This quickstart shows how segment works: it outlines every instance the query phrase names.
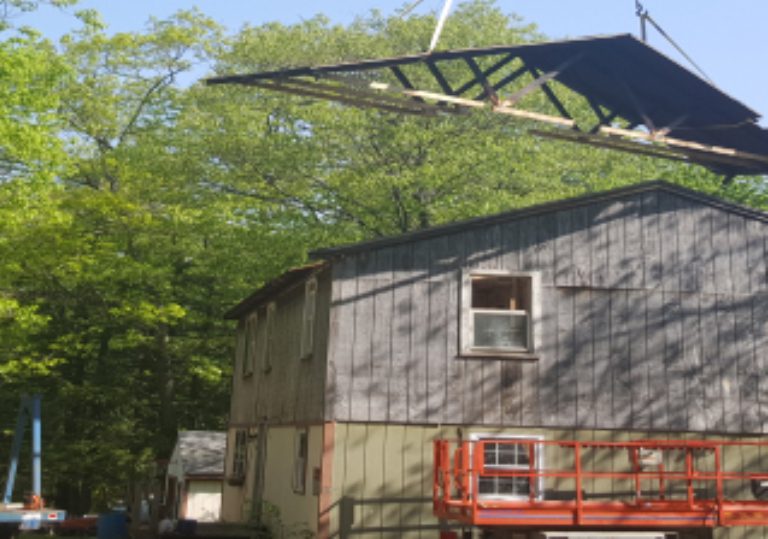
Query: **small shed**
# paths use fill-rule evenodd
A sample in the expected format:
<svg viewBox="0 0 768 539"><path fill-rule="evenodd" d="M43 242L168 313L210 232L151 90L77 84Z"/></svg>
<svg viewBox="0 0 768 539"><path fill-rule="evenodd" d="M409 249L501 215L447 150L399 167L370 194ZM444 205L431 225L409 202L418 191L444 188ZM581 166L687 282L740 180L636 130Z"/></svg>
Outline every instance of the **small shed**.
<svg viewBox="0 0 768 539"><path fill-rule="evenodd" d="M213 431L187 431L179 433L175 447L168 465L165 488L166 495L165 500L171 517L181 519L190 519L205 522L211 522L219 520L220 515L226 441L226 433Z"/></svg>

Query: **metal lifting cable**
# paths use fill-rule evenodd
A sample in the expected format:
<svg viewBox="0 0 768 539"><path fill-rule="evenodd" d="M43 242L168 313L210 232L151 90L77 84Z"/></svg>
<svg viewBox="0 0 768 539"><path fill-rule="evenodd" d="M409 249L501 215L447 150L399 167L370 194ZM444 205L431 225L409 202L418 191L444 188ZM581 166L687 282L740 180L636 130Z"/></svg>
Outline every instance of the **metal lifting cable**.
<svg viewBox="0 0 768 539"><path fill-rule="evenodd" d="M429 47L428 52L433 52L436 46L443 28L445 21L447 18L451 8L452 0L446 0L439 18L433 35Z"/></svg>
<svg viewBox="0 0 768 539"><path fill-rule="evenodd" d="M641 22L641 35L643 42L647 42L647 38L645 22L650 22L655 29L696 69L701 76L711 84L714 85L713 81L693 59L670 37L651 16L639 0L635 0L636 13Z"/></svg>

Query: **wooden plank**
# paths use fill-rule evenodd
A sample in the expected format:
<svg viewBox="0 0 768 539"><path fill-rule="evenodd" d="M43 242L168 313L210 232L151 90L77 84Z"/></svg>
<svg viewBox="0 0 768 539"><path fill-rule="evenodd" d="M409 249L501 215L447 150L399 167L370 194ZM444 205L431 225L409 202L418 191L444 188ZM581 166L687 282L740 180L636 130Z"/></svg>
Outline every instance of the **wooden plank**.
<svg viewBox="0 0 768 539"><path fill-rule="evenodd" d="M591 260L591 247L589 243L588 210L587 206L572 209L571 225L572 227L572 254L573 258L572 263L574 268L573 285L578 286L586 287L590 286L592 261Z"/></svg>
<svg viewBox="0 0 768 539"><path fill-rule="evenodd" d="M541 281L543 286L552 286L555 282L555 248L557 225L556 217L551 213L537 217L537 227L538 235L537 239L538 261L538 269L542 272Z"/></svg>
<svg viewBox="0 0 768 539"><path fill-rule="evenodd" d="M552 286L543 285L541 290L542 296L542 305L547 307L543 310L542 325L543 323L542 334L547 337L542 340L539 352L539 358L536 362L539 394L539 414L541 418L541 424L545 426L553 426L558 425L558 386L559 382L558 371L558 342L559 312L561 307L559 303L560 291Z"/></svg>
<svg viewBox="0 0 768 539"><path fill-rule="evenodd" d="M677 211L678 217L679 262L680 264L680 290L688 292L698 291L697 274L696 266L699 262L697 258L696 239L693 202L680 198Z"/></svg>
<svg viewBox="0 0 768 539"><path fill-rule="evenodd" d="M632 404L632 410L631 425L634 430L649 430L651 425L651 404L650 389L648 385L648 379L650 368L650 361L648 357L645 320L646 314L646 292L631 291L628 298L629 317L628 322L628 346L631 369L630 374L630 384Z"/></svg>
<svg viewBox="0 0 768 539"><path fill-rule="evenodd" d="M520 240L521 220L514 221L505 223L501 225L500 230L501 242L500 265L503 268L512 271L521 270Z"/></svg>
<svg viewBox="0 0 768 539"><path fill-rule="evenodd" d="M588 207L588 217L589 229L588 244L591 250L591 260L592 264L591 273L591 286L594 288L604 288L609 286L611 268L615 261L609 261L609 227L612 226L610 212L612 211L614 204L606 203L601 204L594 204Z"/></svg>
<svg viewBox="0 0 768 539"><path fill-rule="evenodd" d="M755 368L760 375L758 379L759 419L761 426L761 432L764 434L768 433L768 378L765 374L768 370L768 292L762 291L753 295L752 300L752 323L753 341L755 353Z"/></svg>
<svg viewBox="0 0 768 539"><path fill-rule="evenodd" d="M428 282L428 296L422 299L428 302L428 319L417 323L426 323L428 327L426 348L427 420L431 423L442 423L446 421L445 415L447 399L447 368L446 337L445 332L447 320L448 287L446 281Z"/></svg>
<svg viewBox="0 0 768 539"><path fill-rule="evenodd" d="M521 363L522 371L522 388L521 392L522 408L522 425L527 426L539 426L542 424L540 400L540 394L541 384L539 374L539 360L533 361L524 361Z"/></svg>
<svg viewBox="0 0 768 539"><path fill-rule="evenodd" d="M392 390L391 386L393 378L402 374L393 370L393 329L394 293L391 280L378 279L375 284L375 294L373 298L373 322L371 338L371 363L370 370L371 374L370 387L370 412L369 417L371 421L386 421L390 419L390 397Z"/></svg>
<svg viewBox="0 0 768 539"><path fill-rule="evenodd" d="M714 210L708 207L696 207L693 219L695 224L694 235L694 239L696 255L695 260L695 265L697 289L706 294L713 294L715 291L715 273L712 225Z"/></svg>
<svg viewBox="0 0 768 539"><path fill-rule="evenodd" d="M650 392L649 397L650 419L651 430L667 430L669 424L667 406L667 378L665 370L664 349L665 341L663 309L663 298L660 291L652 291L647 293L646 300L646 325L648 380Z"/></svg>
<svg viewBox="0 0 768 539"><path fill-rule="evenodd" d="M459 344L460 322L459 307L460 299L461 278L457 259L451 274L452 278L447 281L447 301L445 305L446 327L445 335L446 339L447 377L445 412L448 423L456 423L462 420L464 405L464 382L466 361L459 357ZM449 237L448 240L455 250L460 244L455 238Z"/></svg>
<svg viewBox="0 0 768 539"><path fill-rule="evenodd" d="M768 237L768 228L765 224L753 219L746 220L747 248L747 270L749 278L749 292L754 293L766 289L766 257L765 244Z"/></svg>
<svg viewBox="0 0 768 539"><path fill-rule="evenodd" d="M705 294L700 296L700 312L701 320L700 324L702 345L702 366L706 424L706 431L724 432L724 413L719 344L718 334L717 299L714 295Z"/></svg>
<svg viewBox="0 0 768 539"><path fill-rule="evenodd" d="M373 378L373 366L372 337L375 326L375 292L377 285L376 281L360 277L357 282L357 295L354 301L354 335L352 347L352 375L350 409L350 416L351 420L367 422L371 420L371 393L380 391L379 382Z"/></svg>
<svg viewBox="0 0 768 539"><path fill-rule="evenodd" d="M423 423L427 421L427 368L426 357L427 325L423 322L428 319L428 286L427 281L430 265L430 254L428 242L416 242L413 247L413 254L414 270L416 277L412 284L413 309L411 313L411 345L408 364L406 371L408 378L408 388L409 396L408 400L409 412L408 417L410 422Z"/></svg>
<svg viewBox="0 0 768 539"><path fill-rule="evenodd" d="M521 249L521 268L526 271L540 270L538 262L538 221L535 217L530 217L520 221L521 239L520 247Z"/></svg>
<svg viewBox="0 0 768 539"><path fill-rule="evenodd" d="M686 420L689 431L705 432L707 427L705 388L706 381L704 377L703 366L702 336L700 330L699 294L684 294L681 298L681 305L683 321L683 350L685 370L685 400L687 409Z"/></svg>
<svg viewBox="0 0 768 539"><path fill-rule="evenodd" d="M518 426L523 424L522 417L523 404L522 400L523 396L523 364L518 361L506 361L502 363L501 371L501 382L500 380L502 415L501 420L504 425L513 426Z"/></svg>
<svg viewBox="0 0 768 539"><path fill-rule="evenodd" d="M571 286L575 283L574 275L572 237L571 238L572 227L571 222L573 213L568 210L561 210L556 213L556 222L557 230L555 245L555 284L558 286Z"/></svg>
<svg viewBox="0 0 768 539"><path fill-rule="evenodd" d="M573 340L575 347L574 352L576 391L576 426L583 428L594 428L596 420L595 399L595 376L593 352L592 347L594 338L593 333L592 307L591 290L576 290L574 298L574 313L575 323L573 328L574 336ZM607 393L610 394L610 386Z"/></svg>
<svg viewBox="0 0 768 539"><path fill-rule="evenodd" d="M478 228L464 233L465 267L476 269L498 269L501 247L500 228L497 224L492 226Z"/></svg>
<svg viewBox="0 0 768 539"><path fill-rule="evenodd" d="M668 291L680 291L680 250L678 234L678 198L668 193L662 193L659 199L659 213L661 258L662 274L662 289Z"/></svg>
<svg viewBox="0 0 768 539"><path fill-rule="evenodd" d="M662 273L661 256L661 250L659 232L659 221L658 194L655 192L649 192L642 195L642 215L641 219L642 223L642 248L644 264L643 274L644 274L643 282L646 289L653 289L660 286Z"/></svg>
<svg viewBox="0 0 768 539"><path fill-rule="evenodd" d="M723 211L717 210L711 212L712 234L712 241L714 268L715 290L719 293L730 294L733 290L733 284L730 261L729 232L729 223L728 214Z"/></svg>
<svg viewBox="0 0 768 539"><path fill-rule="evenodd" d="M575 294L572 289L562 289L558 291L557 332L557 420L559 425L576 424L576 384L577 376L576 372L575 355L576 348L575 335L574 312Z"/></svg>
<svg viewBox="0 0 768 539"><path fill-rule="evenodd" d="M638 196L633 196L625 202L624 236L624 270L625 288L639 289L643 287L643 267L644 265L642 247L642 199Z"/></svg>
<svg viewBox="0 0 768 539"><path fill-rule="evenodd" d="M720 345L719 350L719 361L721 365L722 387L722 395L724 410L724 430L728 432L737 432L741 429L740 406L740 392L738 370L738 353L735 320L735 298L731 295L718 295L717 308L718 340Z"/></svg>
<svg viewBox="0 0 768 539"><path fill-rule="evenodd" d="M482 417L482 423L486 425L498 425L502 424L502 409L501 388L502 364L507 360L494 360L489 358L477 361L477 366L480 371L482 379L482 392L483 396Z"/></svg>
<svg viewBox="0 0 768 539"><path fill-rule="evenodd" d="M355 316L354 307L357 294L356 269L353 258L337 263L333 268L332 312L330 325L331 339L328 360L328 378L329 382L326 394L326 408L329 412L327 419L349 420L351 408L350 403L353 374L353 352L355 336Z"/></svg>
<svg viewBox="0 0 768 539"><path fill-rule="evenodd" d="M609 308L610 316L610 338L609 345L610 363L613 374L612 395L612 417L611 421L614 428L627 429L631 428L633 423L632 412L633 382L632 373L633 369L631 352L633 345L630 340L631 324L631 316L642 314L630 311L629 292L625 291L613 291L611 295L611 300ZM602 382L599 378L597 387L601 387ZM602 426L603 422L598 419L598 425ZM644 377L641 383L645 384Z"/></svg>
<svg viewBox="0 0 768 539"><path fill-rule="evenodd" d="M392 330L392 356L388 398L389 420L396 422L406 422L409 416L409 375L412 325L413 325L412 315L416 298L413 294L413 279L417 278L414 270L413 249L413 244L407 243L399 245L393 256L394 264L394 270Z"/></svg>
<svg viewBox="0 0 768 539"><path fill-rule="evenodd" d="M592 291L592 299L593 343L592 347L593 357L593 381L595 412L595 425L601 428L614 428L616 417L615 409L617 393L615 383L619 373L617 363L620 359L620 353L627 350L619 350L616 345L616 335L618 316L614 311L618 306L617 300L621 293L602 291ZM621 412L628 414L629 406ZM629 369L627 364L627 375Z"/></svg>
<svg viewBox="0 0 768 539"><path fill-rule="evenodd" d="M423 423L428 421L428 390L427 344L428 328L427 323L429 312L429 283L425 281L418 281L413 283L412 288L413 301L411 337L411 345L409 357L409 363L406 369L408 377L408 418L410 422Z"/></svg>
<svg viewBox="0 0 768 539"><path fill-rule="evenodd" d="M747 234L746 219L741 216L733 214L728 214L728 244L730 251L730 267L733 285L733 292L736 294L745 294L749 292L750 288L750 275L748 269L748 239Z"/></svg>
<svg viewBox="0 0 768 539"><path fill-rule="evenodd" d="M735 306L735 336L738 359L738 373L740 396L740 405L741 431L749 433L760 433L761 429L759 409L760 404L759 393L759 379L762 373L757 367L757 351L754 346L756 336L753 331L753 309L752 298L742 296L737 299Z"/></svg>
<svg viewBox="0 0 768 539"><path fill-rule="evenodd" d="M627 271L626 254L624 242L625 238L625 223L626 201L616 202L608 205L605 214L605 220L607 229L608 245L608 269L606 277L605 285L614 289L626 288L628 281Z"/></svg>
<svg viewBox="0 0 768 539"><path fill-rule="evenodd" d="M687 376L687 369L683 347L683 324L680 293L676 291L663 293L663 317L665 370L667 382L668 429L678 431L687 431L687 404L685 398L685 380Z"/></svg>

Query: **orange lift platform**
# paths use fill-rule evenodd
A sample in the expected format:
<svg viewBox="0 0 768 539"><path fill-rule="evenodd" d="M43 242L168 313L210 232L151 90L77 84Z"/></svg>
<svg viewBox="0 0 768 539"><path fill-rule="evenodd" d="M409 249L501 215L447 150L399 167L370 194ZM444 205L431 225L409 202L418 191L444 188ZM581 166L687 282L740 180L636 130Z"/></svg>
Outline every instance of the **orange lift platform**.
<svg viewBox="0 0 768 539"><path fill-rule="evenodd" d="M466 441L436 440L434 444L433 507L438 518L480 528L500 527L573 530L710 528L720 526L768 526L768 473L760 471L768 469L768 442L707 440L643 440L623 442L579 441L555 441L498 436Z"/></svg>

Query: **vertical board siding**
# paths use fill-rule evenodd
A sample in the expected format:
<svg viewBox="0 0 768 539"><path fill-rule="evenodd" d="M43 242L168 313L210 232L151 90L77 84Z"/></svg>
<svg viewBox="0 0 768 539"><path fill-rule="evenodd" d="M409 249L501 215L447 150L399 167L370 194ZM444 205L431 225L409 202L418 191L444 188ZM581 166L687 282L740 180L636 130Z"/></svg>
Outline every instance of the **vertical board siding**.
<svg viewBox="0 0 768 539"><path fill-rule="evenodd" d="M468 424L629 429L639 431L761 432L768 429L768 388L764 378L768 308L763 300L767 284L766 223L661 190L565 209L375 249L341 260L342 269L334 273L333 310L329 323L333 338L328 367L335 420L433 424ZM535 361L459 356L461 274L470 268L541 272L542 339Z"/></svg>

